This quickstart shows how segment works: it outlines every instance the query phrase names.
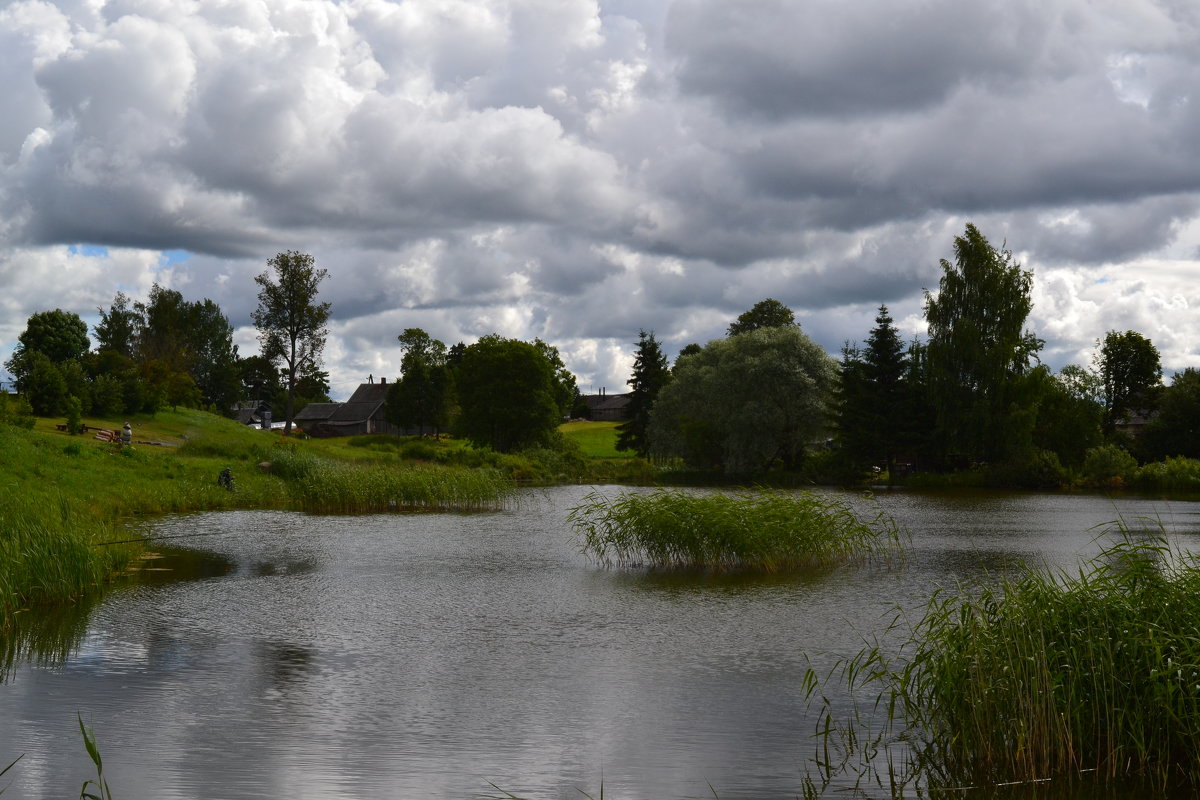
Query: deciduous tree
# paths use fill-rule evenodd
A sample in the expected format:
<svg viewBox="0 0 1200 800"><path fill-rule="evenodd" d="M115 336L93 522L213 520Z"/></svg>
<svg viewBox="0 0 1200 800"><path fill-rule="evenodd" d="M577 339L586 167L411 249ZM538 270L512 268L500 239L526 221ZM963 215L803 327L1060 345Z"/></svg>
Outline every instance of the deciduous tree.
<svg viewBox="0 0 1200 800"><path fill-rule="evenodd" d="M1117 423L1133 413L1153 410L1157 401L1157 392L1161 384L1161 363L1158 351L1148 338L1135 331L1116 332L1108 331L1102 343L1098 340L1097 367L1103 389L1106 430L1111 431Z"/></svg>
<svg viewBox="0 0 1200 800"><path fill-rule="evenodd" d="M937 411L939 436L946 451L971 459L996 460L1004 457L1007 422L1014 409L1015 378L1029 371L1043 342L1023 329L1031 307L1032 274L1013 262L1011 251L995 249L973 224L968 224L963 235L954 239L955 264L941 259L942 275L937 293L925 292L925 314L929 325L928 368L933 401Z"/></svg>
<svg viewBox="0 0 1200 800"><path fill-rule="evenodd" d="M1141 447L1143 454L1152 459L1159 460L1172 456L1200 459L1200 370L1188 368L1173 375L1172 384L1163 390L1158 407L1159 414L1149 421L1142 436Z"/></svg>
<svg viewBox="0 0 1200 800"><path fill-rule="evenodd" d="M34 368L32 357L35 353L43 355L53 366L67 361L82 359L89 349L86 323L76 314L58 309L35 313L28 318L25 330L19 335L17 344L10 359L4 365L14 377L19 391L26 391L25 383Z"/></svg>
<svg viewBox="0 0 1200 800"><path fill-rule="evenodd" d="M140 314L130 305L128 295L118 290L107 312L102 308L97 309L100 315L101 321L94 329L94 334L97 341L96 350L101 351L109 350L129 358L133 356L137 332L142 322Z"/></svg>
<svg viewBox="0 0 1200 800"><path fill-rule="evenodd" d="M502 453L549 442L560 420L553 366L536 345L490 334L464 349L457 371L457 383L460 411L457 423L459 432L476 447L489 447Z"/></svg>
<svg viewBox="0 0 1200 800"><path fill-rule="evenodd" d="M720 469L738 475L763 469L778 461L791 467L799 463L807 447L824 437L831 394L837 378L837 363L794 325L758 329L709 343L701 352L680 361L669 384L660 391L651 414L649 437L653 454L680 457L694 467Z"/></svg>
<svg viewBox="0 0 1200 800"><path fill-rule="evenodd" d="M772 298L767 298L757 303L749 310L741 314L728 328L728 335L732 336L767 327L782 327L795 325L794 313L782 303Z"/></svg>
<svg viewBox="0 0 1200 800"><path fill-rule="evenodd" d="M268 261L269 269L256 277L255 281L259 286L258 305L252 315L259 337L262 354L276 364L281 364L287 387L287 405L285 417L285 433L290 433L294 415L297 382L307 368L319 365L327 334L326 324L330 313L330 302L317 303L318 286L327 275L327 270L315 268L315 260L311 255L286 250Z"/></svg>
<svg viewBox="0 0 1200 800"><path fill-rule="evenodd" d="M444 343L431 337L421 328L409 328L397 337L404 351L402 358L402 377L388 389L385 411L388 421L400 428L431 427L435 433L447 424L452 403L453 386L450 371L446 363L447 349Z"/></svg>

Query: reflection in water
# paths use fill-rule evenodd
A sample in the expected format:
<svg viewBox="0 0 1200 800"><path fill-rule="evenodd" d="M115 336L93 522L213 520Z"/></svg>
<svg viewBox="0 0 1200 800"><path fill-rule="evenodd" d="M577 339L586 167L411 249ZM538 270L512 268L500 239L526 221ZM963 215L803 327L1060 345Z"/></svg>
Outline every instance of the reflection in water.
<svg viewBox="0 0 1200 800"><path fill-rule="evenodd" d="M632 799L704 796L767 798L796 797L811 766L816 718L806 699L802 680L810 665L824 671L886 635L897 609L918 612L937 588L1012 574L1025 560L1067 570L1100 550L1095 524L1159 512L1179 544L1200 543L1200 505L1116 502L1087 497L989 494L971 500L893 491L862 504L887 511L914 536L904 560L794 575L680 574L599 568L580 553L565 515L589 490L585 486L531 492L517 513L327 517L279 512L224 512L163 521L162 535L214 534L198 541L223 555L180 553L194 567L170 569L198 580L164 582L166 572L147 572L140 585L113 592L73 626L45 617L50 669L8 658L13 678L0 689L0 754L28 752L2 800L40 800L68 793L41 779L79 760L74 711L79 710L101 738L109 781L118 796L179 800L196 797L464 798L488 793L488 781L522 796L578 798L580 790Z"/></svg>
<svg viewBox="0 0 1200 800"><path fill-rule="evenodd" d="M0 684L6 683L15 666L27 663L44 668L56 666L64 662L77 651L87 632L90 614L97 600L90 598L84 598L71 605L16 614L14 618L14 627L8 634L0 637Z"/></svg>
<svg viewBox="0 0 1200 800"><path fill-rule="evenodd" d="M101 596L89 595L78 599L70 605L28 611L14 616L15 627L8 635L0 635L0 684L6 683L15 666L27 663L46 668L54 668L67 662L79 652L87 637L92 610L104 602ZM143 555L136 567L114 581L112 591L130 590L178 583L182 581L200 580L229 574L234 568L234 561L218 554L173 547L160 547Z"/></svg>
<svg viewBox="0 0 1200 800"><path fill-rule="evenodd" d="M257 562L249 566L250 573L257 576L277 576L301 574L312 572L317 568L317 562L313 559L298 559L286 561L269 561Z"/></svg>

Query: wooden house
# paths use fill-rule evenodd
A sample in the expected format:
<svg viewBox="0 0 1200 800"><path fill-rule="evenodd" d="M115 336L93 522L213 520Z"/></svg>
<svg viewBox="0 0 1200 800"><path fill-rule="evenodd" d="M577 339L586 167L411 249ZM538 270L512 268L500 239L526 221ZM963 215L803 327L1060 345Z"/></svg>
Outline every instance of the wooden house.
<svg viewBox="0 0 1200 800"><path fill-rule="evenodd" d="M389 385L383 377L378 383L372 382L361 384L345 403L317 403L306 406L294 420L307 434L317 437L328 437L373 434L399 435L404 432L385 420L385 403Z"/></svg>

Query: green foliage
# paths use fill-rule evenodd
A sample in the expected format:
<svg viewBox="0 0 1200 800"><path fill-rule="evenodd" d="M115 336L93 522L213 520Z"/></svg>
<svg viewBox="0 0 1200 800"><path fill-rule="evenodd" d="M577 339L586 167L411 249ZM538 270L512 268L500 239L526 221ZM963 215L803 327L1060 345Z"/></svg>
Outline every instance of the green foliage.
<svg viewBox="0 0 1200 800"><path fill-rule="evenodd" d="M1115 445L1107 444L1090 449L1086 454L1082 468L1083 478L1086 485L1097 488L1112 489L1119 489L1129 484L1136 474L1138 466L1136 458L1123 449Z"/></svg>
<svg viewBox="0 0 1200 800"><path fill-rule="evenodd" d="M860 471L875 466L886 468L890 476L894 471L898 455L905 450L915 432L914 425L916 418L912 412L914 387L908 379L910 371L906 350L886 306L881 304L865 350L845 348L841 369L841 380L837 406L837 426L844 460L857 462Z"/></svg>
<svg viewBox="0 0 1200 800"><path fill-rule="evenodd" d="M22 395L12 395L7 392L0 391L0 424L28 430L33 428L35 424L33 411L26 397Z"/></svg>
<svg viewBox="0 0 1200 800"><path fill-rule="evenodd" d="M1013 408L1014 378L1026 372L1043 342L1022 330L1031 308L1032 273L1021 269L1008 250L996 250L971 223L963 235L954 239L955 265L941 259L942 274L937 294L925 293L925 312L929 327L928 358L929 388L937 413L939 435L947 452L958 453L970 459L999 460L1005 452Z"/></svg>
<svg viewBox="0 0 1200 800"><path fill-rule="evenodd" d="M919 762L953 786L1074 777L1093 769L1103 781L1139 775L1160 786L1181 779L1194 789L1200 782L1195 754L1200 747L1200 643L1194 621L1200 617L1200 568L1194 556L1170 553L1160 536L1148 539L1126 533L1124 540L1110 547L1077 575L1055 575L1032 571L993 588L935 597L911 638L911 660L898 670L872 670L887 676L889 704L907 723L917 742Z"/></svg>
<svg viewBox="0 0 1200 800"><path fill-rule="evenodd" d="M567 518L581 535L584 550L604 563L679 568L785 570L835 564L872 555L894 553L900 548L901 534L890 519L881 514L869 520L860 519L845 501L835 496L767 491L743 492L735 495L686 493L678 490L659 490L649 494L624 494L615 499L593 491Z"/></svg>
<svg viewBox="0 0 1200 800"><path fill-rule="evenodd" d="M326 324L330 313L330 303L316 303L319 283L328 275L326 270L316 268L313 256L295 251L287 251L278 254L268 261L268 267L275 272L274 280L269 269L256 277L255 281L259 286L258 305L251 316L258 331L262 355L273 363L281 365L287 384L287 396L285 432L291 433L297 384L303 374L319 365L327 334Z"/></svg>
<svg viewBox="0 0 1200 800"><path fill-rule="evenodd" d="M632 375L628 383L631 389L629 404L626 408L627 420L620 425L616 445L617 450L630 451L643 458L650 456L650 446L648 434L651 411L660 391L670 382L671 376L665 355L653 333L640 330Z"/></svg>
<svg viewBox="0 0 1200 800"><path fill-rule="evenodd" d="M741 314L728 328L727 335L731 337L759 329L773 327L784 327L796 324L793 312L782 303L772 298L767 298L757 303L749 310Z"/></svg>
<svg viewBox="0 0 1200 800"><path fill-rule="evenodd" d="M824 436L827 407L836 378L836 363L795 326L763 328L709 343L700 353L680 360L671 383L661 390L651 414L649 435L653 453L660 458L681 457L689 466L702 469L719 468L730 474L743 474L765 469L777 461L787 466L799 465L808 446Z"/></svg>
<svg viewBox="0 0 1200 800"><path fill-rule="evenodd" d="M56 365L62 362L81 359L87 353L89 346L86 323L76 314L56 309L52 311L37 312L28 318L26 329L20 334L12 356L4 365L15 377L19 391L26 391L25 381L33 368L32 357L36 354L42 355L51 363Z"/></svg>
<svg viewBox="0 0 1200 800"><path fill-rule="evenodd" d="M502 508L511 490L511 484L499 472L438 466L418 466L388 469L353 465L319 459L305 466L307 471L289 483L289 494L303 510L315 513L360 513L386 511L445 510L470 511Z"/></svg>
<svg viewBox="0 0 1200 800"><path fill-rule="evenodd" d="M580 396L575 377L566 367L557 348L544 342L539 338L535 338L534 345L550 364L553 371L553 383L554 395L560 418L566 418L570 416Z"/></svg>
<svg viewBox="0 0 1200 800"><path fill-rule="evenodd" d="M123 292L118 291L107 313L102 307L97 309L100 315L101 321L94 329L98 351L111 351L127 358L132 358L138 329L142 321L140 314L129 305L129 297Z"/></svg>
<svg viewBox="0 0 1200 800"><path fill-rule="evenodd" d="M1175 374L1171 385L1162 391L1158 415L1149 421L1141 437L1140 448L1145 457L1152 459L1160 459L1170 456L1181 456L1200 459L1200 370L1189 368Z"/></svg>
<svg viewBox="0 0 1200 800"><path fill-rule="evenodd" d="M93 731L82 722L82 717L78 714L78 723L85 745L86 750L96 769L97 777L93 780L87 780L83 782L80 794L80 800L112 800L112 794L103 773L103 765L97 742Z"/></svg>
<svg viewBox="0 0 1200 800"><path fill-rule="evenodd" d="M1076 469L1081 466L1087 451L1101 443L1102 408L1087 388L1079 381L1080 376L1068 372L1066 368L1057 376L1050 377L1045 367L1038 367L1030 373L1030 380L1038 383L1034 394L1037 405L1036 423L1032 433L1032 441L1035 446L1054 452L1062 463Z"/></svg>
<svg viewBox="0 0 1200 800"><path fill-rule="evenodd" d="M560 414L553 366L536 346L525 342L489 335L466 348L456 374L460 407L457 425L460 433L476 447L488 447L505 453L546 444L560 422Z"/></svg>
<svg viewBox="0 0 1200 800"><path fill-rule="evenodd" d="M66 382L58 368L50 359L40 352L34 352L29 360L30 368L22 383L22 394L27 398L34 413L40 416L59 416L65 412L68 393Z"/></svg>
<svg viewBox="0 0 1200 800"><path fill-rule="evenodd" d="M77 397L73 396L67 397L66 406L66 424L68 432L73 435L77 435L83 432L82 413L82 405Z"/></svg>
<svg viewBox="0 0 1200 800"><path fill-rule="evenodd" d="M385 414L387 421L401 429L415 428L421 430L428 427L436 434L448 424L453 403L454 389L452 373L444 363L435 363L409 357L406 353L405 360L407 365L401 379L390 386L386 396Z"/></svg>
<svg viewBox="0 0 1200 800"><path fill-rule="evenodd" d="M1194 493L1200 492L1200 460L1182 457L1168 457L1163 461L1146 464L1137 471L1134 481L1138 487L1146 490Z"/></svg>
<svg viewBox="0 0 1200 800"><path fill-rule="evenodd" d="M1018 456L993 467L987 471L986 482L990 485L1009 488L1040 489L1056 489L1070 483L1070 476L1055 452L1042 449L1032 449L1023 452Z"/></svg>
<svg viewBox="0 0 1200 800"><path fill-rule="evenodd" d="M1102 383L1106 413L1105 420L1108 430L1133 413L1149 411L1155 407L1161 378L1161 365L1159 353L1149 339L1134 331L1118 332L1109 330L1102 343L1097 339L1099 376Z"/></svg>

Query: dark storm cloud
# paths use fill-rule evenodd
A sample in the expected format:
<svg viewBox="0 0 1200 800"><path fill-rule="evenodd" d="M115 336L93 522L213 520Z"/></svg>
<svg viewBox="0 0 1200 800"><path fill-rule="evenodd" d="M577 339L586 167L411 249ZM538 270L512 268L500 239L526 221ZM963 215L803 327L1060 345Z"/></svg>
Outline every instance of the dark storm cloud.
<svg viewBox="0 0 1200 800"><path fill-rule="evenodd" d="M734 317L768 295L791 305L827 349L866 335L879 302L888 302L912 334L920 328L921 289L937 286L938 264L968 220L1019 253L1038 281L1038 320L1056 353L1077 351L1094 340L1097 315L1137 328L1173 321L1160 335L1182 359L1195 332L1187 264L1200 244L1200 16L1193 4L1122 0L912 1L660 0L503 0L166 3L14 0L0 12L0 272L9 294L0 301L0 358L6 354L29 313L58 305L28 273L63 268L87 283L62 300L89 315L121 285L141 297L154 281L220 302L250 348L255 275L281 249L309 251L330 274L321 295L335 304L329 370L343 388L396 360L395 334L414 323L449 342L493 332L551 341L587 380L622 386L638 329L654 329L671 348L720 336ZM109 246L104 259L68 250L79 243ZM160 250L194 253L183 263L163 265Z"/></svg>
<svg viewBox="0 0 1200 800"><path fill-rule="evenodd" d="M1034 14L1034 7L1025 3L959 2L952 0L919 3L762 0L727 2L720 0L686 0L674 3L668 18L667 51L680 60L679 81L685 92L710 97L732 113L775 118L798 116L874 116L925 109L943 100L963 82L1002 85L1027 79L1036 66L1053 16Z"/></svg>

